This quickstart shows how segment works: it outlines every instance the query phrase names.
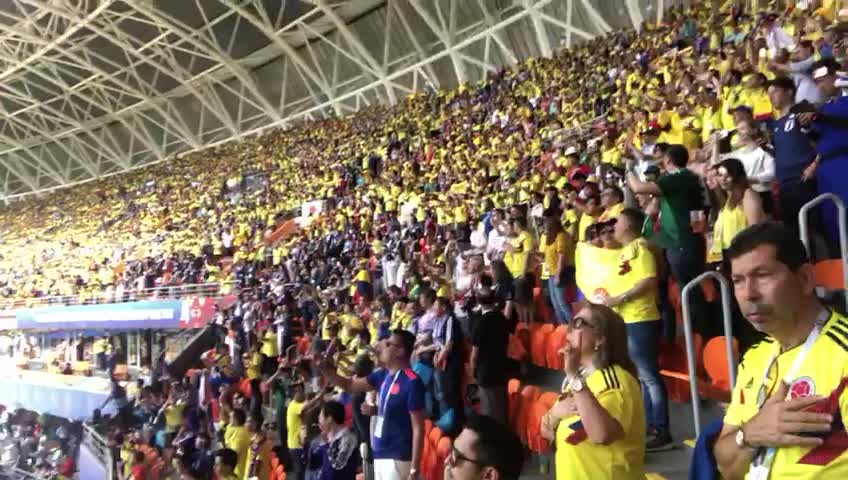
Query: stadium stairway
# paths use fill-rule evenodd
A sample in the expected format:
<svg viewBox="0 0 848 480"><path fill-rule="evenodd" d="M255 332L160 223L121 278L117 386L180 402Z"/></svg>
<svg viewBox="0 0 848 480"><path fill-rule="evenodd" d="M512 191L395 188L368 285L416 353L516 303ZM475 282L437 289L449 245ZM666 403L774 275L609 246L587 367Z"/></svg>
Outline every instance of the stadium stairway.
<svg viewBox="0 0 848 480"><path fill-rule="evenodd" d="M200 360L202 353L214 347L216 339L213 328L207 326L202 329L187 330L186 336L191 335L184 342L183 347L169 363L167 368L169 375L173 378L182 378L189 369L201 367L201 362Z"/></svg>

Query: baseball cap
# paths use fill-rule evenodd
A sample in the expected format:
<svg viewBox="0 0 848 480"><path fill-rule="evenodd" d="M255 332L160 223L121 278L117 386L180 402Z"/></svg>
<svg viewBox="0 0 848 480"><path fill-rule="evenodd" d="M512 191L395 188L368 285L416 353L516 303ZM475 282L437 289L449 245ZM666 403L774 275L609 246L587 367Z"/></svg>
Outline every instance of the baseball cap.
<svg viewBox="0 0 848 480"><path fill-rule="evenodd" d="M837 70L839 69L839 65L836 61L831 58L827 58L818 61L813 64L811 70L813 79L818 80L827 76L836 74Z"/></svg>

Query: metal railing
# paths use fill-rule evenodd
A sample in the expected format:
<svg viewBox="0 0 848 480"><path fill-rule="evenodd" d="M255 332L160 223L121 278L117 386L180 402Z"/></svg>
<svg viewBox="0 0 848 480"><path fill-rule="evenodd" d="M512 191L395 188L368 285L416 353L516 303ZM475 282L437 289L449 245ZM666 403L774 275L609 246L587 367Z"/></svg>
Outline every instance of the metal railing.
<svg viewBox="0 0 848 480"><path fill-rule="evenodd" d="M57 306L108 304L133 302L145 300L173 300L188 297L208 297L217 295L227 291L227 285L231 290L235 282L212 282L210 283L164 286L155 287L146 289L129 289L119 296L113 292L108 294L104 291L83 300L78 295L37 297L24 299L16 299L0 300L0 311L27 308Z"/></svg>
<svg viewBox="0 0 848 480"><path fill-rule="evenodd" d="M824 193L805 204L800 210L798 216L800 237L811 259L812 257L812 247L810 241L810 235L808 221L809 213L811 209L828 200L832 201L836 206L838 213L838 221L840 252L842 265L843 285L843 289L848 289L848 216L845 205L839 197L832 193ZM848 308L848 295L846 295L846 308Z"/></svg>
<svg viewBox="0 0 848 480"><path fill-rule="evenodd" d="M690 294L694 288L701 288L701 281L710 278L715 279L720 284L720 291L727 357L728 359L729 377L731 388L736 384L736 367L733 352L732 316L730 298L730 289L727 279L719 273L714 271L707 271L697 277L684 286L681 292L681 302L683 318L684 336L689 374L690 391L696 437L700 435L701 430L700 411L700 405L698 391L697 364L696 366L692 326L691 309L689 304Z"/></svg>
<svg viewBox="0 0 848 480"><path fill-rule="evenodd" d="M102 463L107 474L107 479L111 480L115 478L114 463L112 452L105 439L90 426L83 424L83 444L88 447L92 454Z"/></svg>

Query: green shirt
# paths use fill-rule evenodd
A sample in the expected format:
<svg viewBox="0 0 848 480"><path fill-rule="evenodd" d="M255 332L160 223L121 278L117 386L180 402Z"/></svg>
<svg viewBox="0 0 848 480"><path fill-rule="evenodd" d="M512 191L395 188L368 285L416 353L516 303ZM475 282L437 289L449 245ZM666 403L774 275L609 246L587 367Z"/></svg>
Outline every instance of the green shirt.
<svg viewBox="0 0 848 480"><path fill-rule="evenodd" d="M661 195L659 217L659 233L653 237L662 248L690 248L696 245L696 236L692 231L690 223L690 212L694 211L703 210L703 190L699 177L686 168L667 174L660 177L657 182Z"/></svg>

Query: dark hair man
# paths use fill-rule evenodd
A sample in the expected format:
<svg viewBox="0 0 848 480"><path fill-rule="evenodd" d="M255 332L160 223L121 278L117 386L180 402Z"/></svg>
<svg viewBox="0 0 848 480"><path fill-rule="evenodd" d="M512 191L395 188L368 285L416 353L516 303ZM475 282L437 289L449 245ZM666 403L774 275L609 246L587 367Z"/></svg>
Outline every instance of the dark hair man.
<svg viewBox="0 0 848 480"><path fill-rule="evenodd" d="M455 441L446 462L446 478L453 480L517 480L521 473L525 458L523 447L516 435L506 426L492 417L481 415L471 418Z"/></svg>
<svg viewBox="0 0 848 480"><path fill-rule="evenodd" d="M425 417L424 386L421 380L410 368L410 359L415 343L415 336L406 330L396 329L384 343L380 353L382 364L386 367L375 371L364 378L345 378L337 374L332 358L325 358L321 365L322 372L329 382L351 393L358 393L376 390L378 394L377 416L371 443L373 449L375 480L405 480L418 477L424 438L424 421Z"/></svg>
<svg viewBox="0 0 848 480"><path fill-rule="evenodd" d="M769 335L766 339L749 350L741 363L723 427L714 449L719 469L725 478L768 478L792 478L800 480L831 477L844 469L844 448L840 442L846 432L841 420L848 412L848 406L840 400L848 374L848 319L823 307L814 293L814 274L803 244L781 223L768 222L751 226L738 234L727 251L734 291L742 313L754 328Z"/></svg>

